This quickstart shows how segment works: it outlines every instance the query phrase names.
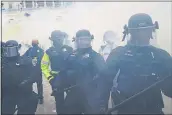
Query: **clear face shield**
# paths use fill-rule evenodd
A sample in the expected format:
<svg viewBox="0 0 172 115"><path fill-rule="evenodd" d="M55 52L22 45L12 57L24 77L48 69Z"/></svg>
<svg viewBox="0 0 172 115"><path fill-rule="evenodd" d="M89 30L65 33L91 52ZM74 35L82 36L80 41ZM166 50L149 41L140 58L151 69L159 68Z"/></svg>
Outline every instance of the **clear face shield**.
<svg viewBox="0 0 172 115"><path fill-rule="evenodd" d="M12 46L10 47L4 47L3 50L3 56L6 57L15 57L19 55L19 51L18 53L19 47L17 46Z"/></svg>
<svg viewBox="0 0 172 115"><path fill-rule="evenodd" d="M64 38L57 37L55 38L50 38L51 42L51 45L55 46L53 47L58 47L64 45Z"/></svg>
<svg viewBox="0 0 172 115"><path fill-rule="evenodd" d="M71 46L72 46L71 40L67 39L64 40L64 45Z"/></svg>
<svg viewBox="0 0 172 115"><path fill-rule="evenodd" d="M88 48L91 47L91 43L92 39L91 37L78 37L80 38L76 38L75 43L75 47L78 49Z"/></svg>

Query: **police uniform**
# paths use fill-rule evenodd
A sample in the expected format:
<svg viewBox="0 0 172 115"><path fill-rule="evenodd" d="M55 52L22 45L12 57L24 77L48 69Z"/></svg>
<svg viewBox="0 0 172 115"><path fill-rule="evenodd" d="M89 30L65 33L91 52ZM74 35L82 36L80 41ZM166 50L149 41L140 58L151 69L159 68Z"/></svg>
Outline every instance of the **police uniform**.
<svg viewBox="0 0 172 115"><path fill-rule="evenodd" d="M67 66L65 70L67 74L67 80L70 88L67 91L67 95L65 101L65 107L66 111L64 111L68 114L82 114L80 113L89 114L96 114L100 113L100 103L101 99L99 97L101 93L101 88L97 87L100 82L101 73L104 68L105 64L103 57L101 55L94 51L90 45L91 36L89 31L87 30L80 30L76 33L76 37L75 39L79 47L77 47L77 50L72 53L66 60L66 62ZM82 39L82 41L79 40ZM79 44L81 43L82 45ZM83 47L85 48L80 48Z"/></svg>
<svg viewBox="0 0 172 115"><path fill-rule="evenodd" d="M35 74L37 79L37 83L36 81L37 85L38 93L40 101L40 104L43 103L43 90L42 77L41 64L41 60L43 56L44 52L39 46L34 46L30 48L25 52L24 56L27 56L32 58L33 65L35 66L35 72L36 72Z"/></svg>
<svg viewBox="0 0 172 115"><path fill-rule="evenodd" d="M35 114L37 107L38 102L37 95L35 92L33 92L32 86L35 81L36 81L32 72L33 72L34 68L33 68L31 59L27 57L18 56L8 57L4 54L4 57L2 61L2 113L5 114L14 114L16 110L17 110L18 110L17 114ZM6 49L6 45L5 48L4 53L7 53L8 53L9 50ZM11 42L12 41L9 41L5 43L7 44ZM15 50L11 51L14 53ZM16 108L17 105L17 109Z"/></svg>
<svg viewBox="0 0 172 115"><path fill-rule="evenodd" d="M100 76L101 72L104 67L105 63L102 56L91 49L93 48L87 48L83 50L78 50L74 52L74 53L70 55L66 62L68 66L66 70L67 72L67 80L70 85L69 87L76 86L72 88L71 88L67 94L65 102L65 107L67 111L65 112L73 114L77 114L86 113L84 114L99 113L100 111L100 104L99 106L101 99L100 101L99 95L101 91L97 86L100 81Z"/></svg>
<svg viewBox="0 0 172 115"><path fill-rule="evenodd" d="M170 55L165 51L161 49L159 49L150 45L144 46L139 46L129 43L125 46L122 46L118 47L112 51L107 60L107 72L109 80L108 80L107 84L113 84L112 92L112 97L116 105L129 98L150 86L160 80L166 77L170 76L169 79L161 84L157 86L152 88L141 95L135 98L134 98L129 102L124 104L119 108L118 109L118 113L121 114L163 114L162 109L164 106L161 93L161 89L167 96L171 97L172 91L170 88L172 84L171 79L170 77L172 77L171 70L172 59ZM137 25L138 27L138 22L141 26L143 24L147 24L148 28L154 28L154 26L151 21L151 18L146 14L136 14L130 18L129 24L131 29L131 25ZM114 78L116 82L112 83ZM111 87L108 88L109 92ZM142 28L146 28L145 26ZM133 30L136 28L132 29Z"/></svg>
<svg viewBox="0 0 172 115"><path fill-rule="evenodd" d="M65 45L59 49L54 48L56 47L51 47L45 52L41 62L41 68L43 73L46 78L50 82L53 92L53 96L55 97L56 105L56 109L57 113L62 113L64 112L64 108L63 106L64 102L64 98L63 83L64 80L63 79L64 76L63 76L62 72L64 68L65 62L65 58L71 53L73 49L70 47ZM53 91L57 88L63 91L57 92Z"/></svg>

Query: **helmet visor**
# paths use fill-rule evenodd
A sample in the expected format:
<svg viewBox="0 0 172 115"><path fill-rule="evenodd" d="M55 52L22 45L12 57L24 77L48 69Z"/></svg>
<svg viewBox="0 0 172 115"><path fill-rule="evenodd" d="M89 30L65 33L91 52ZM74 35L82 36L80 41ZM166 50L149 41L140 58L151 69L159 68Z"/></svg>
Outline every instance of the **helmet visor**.
<svg viewBox="0 0 172 115"><path fill-rule="evenodd" d="M3 51L4 55L4 57L14 57L19 55L18 51L18 47L14 46L12 47L4 47Z"/></svg>

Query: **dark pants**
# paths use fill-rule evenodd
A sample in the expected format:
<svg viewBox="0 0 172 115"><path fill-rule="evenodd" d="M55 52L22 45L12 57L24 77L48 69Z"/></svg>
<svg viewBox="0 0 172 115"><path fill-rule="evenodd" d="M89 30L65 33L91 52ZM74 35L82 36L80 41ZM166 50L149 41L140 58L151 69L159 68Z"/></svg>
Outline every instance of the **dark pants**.
<svg viewBox="0 0 172 115"><path fill-rule="evenodd" d="M36 82L37 84L38 96L39 99L43 99L43 87L42 80Z"/></svg>
<svg viewBox="0 0 172 115"><path fill-rule="evenodd" d="M63 113L67 110L64 108L64 88L66 88L68 83L67 82L65 77L60 76L56 76L53 80L51 85L52 89L52 96L54 96L56 105L56 110L57 114L65 114ZM58 91L53 91L56 89L58 89Z"/></svg>
<svg viewBox="0 0 172 115"><path fill-rule="evenodd" d="M25 95L6 95L6 96L4 95L2 99L2 114L13 114L17 111L18 111L17 114L33 114L31 115L35 114L37 107L38 103L37 94L33 92L32 94L27 95L23 94ZM17 110L16 108L17 105Z"/></svg>
<svg viewBox="0 0 172 115"><path fill-rule="evenodd" d="M64 92L57 92L59 93L55 93L54 98L55 98L56 106L56 112L59 114L63 114L65 110L64 105Z"/></svg>
<svg viewBox="0 0 172 115"><path fill-rule="evenodd" d="M3 115L8 114L14 114L15 112L15 110L17 103L18 98L16 96L12 95L4 95L2 98L2 114L5 114Z"/></svg>
<svg viewBox="0 0 172 115"><path fill-rule="evenodd" d="M36 77L37 77L37 81L36 82L37 84L38 96L39 99L43 99L43 85L42 81L43 83L42 76L42 72L39 71Z"/></svg>
<svg viewBox="0 0 172 115"><path fill-rule="evenodd" d="M78 92L74 90L73 91L67 92L67 95L65 101L65 110L66 108L65 114L80 114L84 112L83 101L85 100L81 99L84 97L82 96L80 96Z"/></svg>
<svg viewBox="0 0 172 115"><path fill-rule="evenodd" d="M130 103L130 105L122 107L119 109L118 110L118 114L153 114L160 115L164 115L163 111L161 110L163 109L156 109L153 107L148 108L146 109L142 109L141 105L140 107L132 106Z"/></svg>
<svg viewBox="0 0 172 115"><path fill-rule="evenodd" d="M146 104L146 101L142 101L145 99L140 99L136 98L131 101L124 104L120 107L117 110L119 115L120 114L156 114L163 115L164 113L163 114L162 108L158 107L155 103L155 105ZM112 96L111 96L113 101L115 105L117 105L123 101L127 100L123 97L122 97L117 93L112 92Z"/></svg>
<svg viewBox="0 0 172 115"><path fill-rule="evenodd" d="M93 89L88 88L88 90L86 89L85 91L78 89L74 90L76 89L69 91L71 92L67 92L67 97L66 95L65 104L66 114L82 114L80 113L89 114L98 114L100 111L99 99L96 95Z"/></svg>

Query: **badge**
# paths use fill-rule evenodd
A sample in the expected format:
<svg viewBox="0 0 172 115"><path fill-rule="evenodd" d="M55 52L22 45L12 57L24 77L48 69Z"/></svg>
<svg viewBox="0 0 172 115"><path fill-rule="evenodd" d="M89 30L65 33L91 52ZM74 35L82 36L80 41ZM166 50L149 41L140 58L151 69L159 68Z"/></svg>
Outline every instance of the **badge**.
<svg viewBox="0 0 172 115"><path fill-rule="evenodd" d="M37 62L37 58L33 58L35 59L32 59L32 62L33 66L36 66Z"/></svg>
<svg viewBox="0 0 172 115"><path fill-rule="evenodd" d="M16 66L19 66L21 64L17 63L16 62Z"/></svg>

